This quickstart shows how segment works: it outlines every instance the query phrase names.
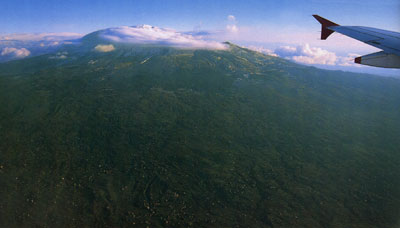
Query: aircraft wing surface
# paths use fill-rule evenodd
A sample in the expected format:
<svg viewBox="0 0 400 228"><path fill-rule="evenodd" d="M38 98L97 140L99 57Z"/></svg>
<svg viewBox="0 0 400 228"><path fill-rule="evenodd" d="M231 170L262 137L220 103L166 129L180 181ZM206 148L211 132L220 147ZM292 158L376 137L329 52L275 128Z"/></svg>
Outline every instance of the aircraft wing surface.
<svg viewBox="0 0 400 228"><path fill-rule="evenodd" d="M355 58L355 62L360 64L380 67L393 68L400 68L400 33L374 28L359 26L341 26L317 15L313 15L322 25L321 39L324 40L328 38L333 32L337 32L350 37L356 39L365 43L383 50L383 51Z"/></svg>

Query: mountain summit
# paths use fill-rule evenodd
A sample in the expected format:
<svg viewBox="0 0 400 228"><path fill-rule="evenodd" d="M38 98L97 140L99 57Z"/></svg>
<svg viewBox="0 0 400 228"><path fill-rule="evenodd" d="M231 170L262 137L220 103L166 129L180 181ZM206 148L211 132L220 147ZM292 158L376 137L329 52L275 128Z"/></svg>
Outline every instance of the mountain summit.
<svg viewBox="0 0 400 228"><path fill-rule="evenodd" d="M123 26L111 28L100 30L90 34L83 38L83 40L87 40L89 38L97 38L101 40L117 43L134 44L148 44L159 45L182 48L197 49L226 49L227 46L217 41L205 40L200 36L195 36L191 34L178 32L174 30L170 29L165 29L148 25L143 25L141 26Z"/></svg>

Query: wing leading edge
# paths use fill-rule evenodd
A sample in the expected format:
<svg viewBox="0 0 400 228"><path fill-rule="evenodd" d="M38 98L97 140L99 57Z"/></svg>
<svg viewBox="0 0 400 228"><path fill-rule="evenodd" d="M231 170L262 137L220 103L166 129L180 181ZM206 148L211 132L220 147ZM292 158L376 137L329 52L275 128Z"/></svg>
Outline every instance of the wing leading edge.
<svg viewBox="0 0 400 228"><path fill-rule="evenodd" d="M350 37L356 39L365 43L383 50L383 51L374 53L356 58L355 63L372 66L390 68L400 68L400 33L367 27L359 26L341 26L317 15L312 16L321 23L322 28L321 35L321 39L324 40L328 38L333 32L337 32Z"/></svg>

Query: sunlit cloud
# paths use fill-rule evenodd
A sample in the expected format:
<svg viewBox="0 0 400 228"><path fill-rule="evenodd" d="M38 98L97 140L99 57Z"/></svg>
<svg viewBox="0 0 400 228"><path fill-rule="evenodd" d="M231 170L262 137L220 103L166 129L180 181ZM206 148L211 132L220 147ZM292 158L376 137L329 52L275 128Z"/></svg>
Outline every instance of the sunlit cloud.
<svg viewBox="0 0 400 228"><path fill-rule="evenodd" d="M362 56L359 54L349 53L347 56L343 57L339 57L338 60L338 65L343 66L362 67L361 66L363 65L357 64L355 63L354 60L356 57Z"/></svg>
<svg viewBox="0 0 400 228"><path fill-rule="evenodd" d="M0 36L0 41L61 41L68 40L77 39L83 36L82 34L76 33L69 33L65 32L63 33L47 33L27 34L11 34Z"/></svg>
<svg viewBox="0 0 400 228"><path fill-rule="evenodd" d="M102 45L101 44L97 45L94 49L95 51L102 52L110 52L115 50L115 48L112 44L108 45Z"/></svg>
<svg viewBox="0 0 400 228"><path fill-rule="evenodd" d="M65 51L63 52L57 52L55 56L50 56L49 59L66 59L68 54L69 53Z"/></svg>
<svg viewBox="0 0 400 228"><path fill-rule="evenodd" d="M238 27L235 25L227 25L226 27L227 31L235 33L239 31Z"/></svg>
<svg viewBox="0 0 400 228"><path fill-rule="evenodd" d="M200 37L187 33L183 33L170 29L164 29L148 25L144 25L142 26L136 26L132 27L124 26L113 28L111 28L101 31L100 36L107 40L116 42L129 43L155 44L160 45L164 45L183 48L194 48L217 49L226 49L226 45L216 41L204 40Z"/></svg>
<svg viewBox="0 0 400 228"><path fill-rule="evenodd" d="M21 49L10 47L5 47L1 52L1 56L8 56L18 58L23 58L29 56L31 54L30 51L25 48L19 48Z"/></svg>
<svg viewBox="0 0 400 228"><path fill-rule="evenodd" d="M281 47L276 49L275 52L278 56L296 61L296 62L308 64L316 64L331 65L335 65L338 58L335 53L322 49L323 48L312 47L308 44L304 44L306 45L301 45L296 47L286 46Z"/></svg>
<svg viewBox="0 0 400 228"><path fill-rule="evenodd" d="M239 31L239 29L237 25L236 17L232 15L228 15L227 20L228 18L228 24L226 26L226 30L230 33L238 33Z"/></svg>
<svg viewBox="0 0 400 228"><path fill-rule="evenodd" d="M271 56L278 57L278 55L271 50L267 48L261 47L263 46L257 46L252 45L245 47L251 50L255 51Z"/></svg>
<svg viewBox="0 0 400 228"><path fill-rule="evenodd" d="M63 45L67 44L71 44L75 42L82 37L82 34L74 33L69 33L66 32L62 33L43 33L21 34L14 34L0 35L0 50L2 50L0 54L0 62L32 56L48 53L55 51Z"/></svg>
<svg viewBox="0 0 400 228"><path fill-rule="evenodd" d="M235 16L231 15L228 15L227 19L230 21L235 21L236 20Z"/></svg>
<svg viewBox="0 0 400 228"><path fill-rule="evenodd" d="M350 53L345 56L340 56L333 52L328 51L318 47L312 47L308 44L300 45L295 47L291 46L283 46L275 49L274 53L280 57L295 61L295 62L312 65L329 65L334 66L355 67L362 67L362 65L354 63L354 58L361 56L360 54Z"/></svg>

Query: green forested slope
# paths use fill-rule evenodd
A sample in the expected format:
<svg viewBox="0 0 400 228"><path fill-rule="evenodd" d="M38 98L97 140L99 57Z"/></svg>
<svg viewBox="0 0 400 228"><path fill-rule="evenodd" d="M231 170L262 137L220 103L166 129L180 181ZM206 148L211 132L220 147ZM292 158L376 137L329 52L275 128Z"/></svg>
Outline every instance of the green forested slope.
<svg viewBox="0 0 400 228"><path fill-rule="evenodd" d="M171 48L142 46L118 46L113 53L95 53L89 48L67 49L68 59L55 59L48 55L0 64L0 227L133 227L319 227L394 227L399 224L400 204L400 80L335 71L327 71L295 64L278 58L266 56L230 44L228 51L196 50L180 50Z"/></svg>

